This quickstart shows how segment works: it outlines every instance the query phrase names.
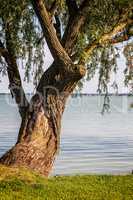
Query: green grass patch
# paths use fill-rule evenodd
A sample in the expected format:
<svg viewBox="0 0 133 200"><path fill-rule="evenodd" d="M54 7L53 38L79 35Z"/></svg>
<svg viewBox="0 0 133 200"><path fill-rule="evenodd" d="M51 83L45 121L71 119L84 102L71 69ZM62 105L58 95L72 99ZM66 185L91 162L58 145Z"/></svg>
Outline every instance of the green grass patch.
<svg viewBox="0 0 133 200"><path fill-rule="evenodd" d="M47 179L44 178L35 173L23 168L11 168L0 166L0 200L133 200L133 175L118 176L96 175L71 176L64 176L54 177Z"/></svg>

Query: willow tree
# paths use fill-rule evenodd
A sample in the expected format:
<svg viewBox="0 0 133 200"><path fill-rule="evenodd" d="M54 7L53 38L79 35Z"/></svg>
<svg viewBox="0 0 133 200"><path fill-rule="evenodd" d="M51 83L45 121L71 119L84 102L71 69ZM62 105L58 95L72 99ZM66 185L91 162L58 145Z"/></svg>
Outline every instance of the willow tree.
<svg viewBox="0 0 133 200"><path fill-rule="evenodd" d="M1 73L7 74L9 79L9 89L16 102L22 120L17 142L11 149L0 158L0 163L7 165L18 166L25 166L37 171L46 176L48 176L53 164L57 152L59 147L60 140L61 120L65 107L66 101L75 88L80 82L87 72L87 77L92 77L96 69L96 63L101 62L99 81L99 91L102 87L106 92L106 85L109 79L109 75L116 64L115 62L116 54L114 53L112 44L128 40L133 34L132 24L133 16L133 12L132 1L120 0L84 0L80 1L72 0L53 0L49 1L45 0L21 0L17 1L13 0L8 0L4 1L0 1L0 51ZM36 91L29 103L22 85L21 75L18 68L25 68L25 78L28 82L30 76L34 76L34 81L36 85ZM45 59L44 50L44 43L46 42L54 60L51 66L47 69L43 64ZM128 55L131 50L131 45L127 45L125 52L128 61L126 75L131 81L132 67L132 63Z"/></svg>

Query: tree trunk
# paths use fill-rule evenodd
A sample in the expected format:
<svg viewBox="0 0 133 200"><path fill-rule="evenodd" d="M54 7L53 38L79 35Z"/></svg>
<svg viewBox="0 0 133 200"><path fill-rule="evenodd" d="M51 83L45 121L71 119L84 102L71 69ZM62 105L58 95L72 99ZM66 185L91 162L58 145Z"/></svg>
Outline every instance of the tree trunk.
<svg viewBox="0 0 133 200"><path fill-rule="evenodd" d="M33 96L25 114L22 119L21 125L18 138L16 145L12 148L0 158L0 163L10 166L23 166L34 170L45 176L48 176L52 168L59 145L60 139L61 120L63 112L65 107L66 101L74 89L80 79L84 76L86 71L83 66L72 65L68 65L69 69L65 67L60 65L61 64L55 61L53 67L51 67L45 72L43 77L40 82L39 86L37 89L37 93Z"/></svg>
<svg viewBox="0 0 133 200"><path fill-rule="evenodd" d="M43 75L41 79L37 88L37 93L33 97L31 101L26 108L23 116L23 106L21 107L20 101L21 99L19 94L19 102L18 99L18 90L14 90L15 96L17 93L16 101L20 108L22 121L19 133L18 140L15 146L6 153L0 159L0 163L7 165L16 166L22 166L27 167L36 171L46 176L48 176L53 165L57 151L59 146L60 138L61 120L67 98L72 92L80 79L84 76L86 72L85 67L80 65L74 64L70 57L73 47L74 49L75 37L77 40L77 37L80 27L83 23L84 19L82 15L74 21L70 27L70 30L67 30L67 33L74 32L68 37L64 37L62 42L63 46L58 39L55 29L52 23L49 14L46 9L44 1L39 0L32 1L33 8L37 16L40 23L41 27L49 48L54 59L53 65L46 70ZM7 54L9 55L3 55L10 69L14 69L14 65L16 70L17 66L16 62L11 62L15 59L14 55ZM14 85L14 76L15 72L13 71L13 76L10 80L10 84ZM10 43L9 51L13 52L12 51L12 43ZM19 84L21 87L19 87L20 95L23 87ZM24 94L23 102L27 102L25 96ZM21 79L19 76L17 78Z"/></svg>
<svg viewBox="0 0 133 200"><path fill-rule="evenodd" d="M38 95L35 95L32 99L32 101L24 119L22 121L20 129L19 134L18 140L15 146L11 149L0 159L0 163L4 164L8 166L23 166L34 170L45 176L48 176L52 168L55 157L58 147L58 140L57 131L59 135L60 133L60 126L61 114L63 110L60 110L56 115L56 121L54 121L54 118L50 112L49 110L44 107L44 101L41 100ZM48 105L49 108L52 105Z"/></svg>

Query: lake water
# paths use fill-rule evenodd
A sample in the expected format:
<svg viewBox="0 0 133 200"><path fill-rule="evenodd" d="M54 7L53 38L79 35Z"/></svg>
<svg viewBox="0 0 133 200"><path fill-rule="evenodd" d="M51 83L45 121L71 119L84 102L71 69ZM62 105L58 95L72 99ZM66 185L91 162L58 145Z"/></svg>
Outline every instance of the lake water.
<svg viewBox="0 0 133 200"><path fill-rule="evenodd" d="M131 103L133 103L133 97L121 96L114 96L110 97L111 103L111 111L107 114L101 115L103 97L95 96L80 96L82 97L73 98L69 99L63 118L62 124L61 147L59 155L57 157L52 175L67 174L82 174L86 173L109 174L111 173L116 174L130 173L133 168L133 109L130 108ZM20 121L19 115L16 108L14 103L9 95L0 95L0 156L6 151L16 142Z"/></svg>

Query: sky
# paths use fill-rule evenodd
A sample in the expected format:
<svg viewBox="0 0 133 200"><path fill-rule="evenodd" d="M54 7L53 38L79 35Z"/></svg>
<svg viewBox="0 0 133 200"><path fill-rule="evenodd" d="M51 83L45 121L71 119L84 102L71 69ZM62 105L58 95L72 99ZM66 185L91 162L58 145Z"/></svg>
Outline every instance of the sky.
<svg viewBox="0 0 133 200"><path fill-rule="evenodd" d="M121 51L120 58L118 60L118 67L119 69L117 75L114 76L114 75L111 76L111 80L109 90L110 93L113 93L114 91L112 87L111 86L115 79L118 84L118 89L119 93L127 93L129 91L128 88L125 87L123 81L124 83L124 74L123 72L126 67L125 60L126 62L124 55L122 53L122 49ZM84 93L97 93L98 79L98 73L96 73L95 77L90 81L86 81L83 88L81 92ZM0 83L0 93L9 93L8 85L9 85L8 81L8 77L4 77ZM45 58L44 69L46 69L53 61L53 59L47 46L46 45L45 52ZM29 83L23 82L23 86L26 93L31 93L33 92L35 87L33 86L32 81ZM24 70L22 69L20 69L20 73L22 77L22 81L24 78ZM119 48L123 49L122 48L123 44L119 44Z"/></svg>

